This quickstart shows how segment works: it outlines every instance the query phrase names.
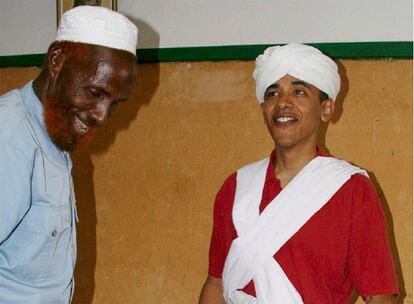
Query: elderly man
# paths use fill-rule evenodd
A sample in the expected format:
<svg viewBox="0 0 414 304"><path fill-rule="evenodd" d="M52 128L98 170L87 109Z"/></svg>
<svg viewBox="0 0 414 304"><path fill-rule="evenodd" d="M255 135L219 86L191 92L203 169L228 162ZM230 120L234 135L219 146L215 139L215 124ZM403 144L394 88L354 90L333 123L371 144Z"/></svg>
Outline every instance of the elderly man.
<svg viewBox="0 0 414 304"><path fill-rule="evenodd" d="M256 59L256 67L253 75L256 81L256 92L268 130L274 141L275 149L268 158L243 167L227 179L217 195L214 210L214 224L210 248L209 275L201 292L200 303L264 304L314 303L323 304L348 303L354 290L368 303L393 303L398 290L381 204L365 171L344 161L329 157L317 146L318 132L322 123L327 123L335 112L335 102L340 86L340 79L335 62L313 47L293 43L282 47L271 47Z"/></svg>
<svg viewBox="0 0 414 304"><path fill-rule="evenodd" d="M76 257L76 235L75 222L77 218L71 171L72 165L69 152L79 148L91 139L97 127L103 124L118 103L127 100L136 78L136 47L138 31L135 25L122 15L102 7L80 6L68 11L62 16L55 40L50 46L45 59L45 65L38 77L21 88L10 91L0 97L0 289L0 303L44 304L71 303L74 287L73 275Z"/></svg>

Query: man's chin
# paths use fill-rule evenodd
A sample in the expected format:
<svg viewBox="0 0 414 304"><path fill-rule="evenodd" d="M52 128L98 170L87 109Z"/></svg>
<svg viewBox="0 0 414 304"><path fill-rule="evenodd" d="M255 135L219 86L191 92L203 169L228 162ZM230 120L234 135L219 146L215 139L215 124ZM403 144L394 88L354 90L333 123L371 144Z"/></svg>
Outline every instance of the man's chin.
<svg viewBox="0 0 414 304"><path fill-rule="evenodd" d="M96 131L96 129L91 129L88 133L81 137L77 139L71 147L71 149L66 151L71 152L76 151L81 149L88 145L91 142L95 135Z"/></svg>
<svg viewBox="0 0 414 304"><path fill-rule="evenodd" d="M62 151L71 152L76 151L83 148L84 147L92 140L97 130L93 129L92 129L85 135L81 137L77 137L69 136L66 133L66 136L62 134L61 136L53 136L52 139L53 143Z"/></svg>

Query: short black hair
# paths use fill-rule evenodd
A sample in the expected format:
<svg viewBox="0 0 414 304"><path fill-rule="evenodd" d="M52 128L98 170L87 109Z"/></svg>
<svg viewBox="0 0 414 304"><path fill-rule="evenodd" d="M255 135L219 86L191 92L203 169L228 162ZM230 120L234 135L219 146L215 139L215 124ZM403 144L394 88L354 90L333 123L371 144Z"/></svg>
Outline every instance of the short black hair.
<svg viewBox="0 0 414 304"><path fill-rule="evenodd" d="M329 96L324 92L320 90L319 89L320 93L320 100L321 102L325 100L329 99Z"/></svg>

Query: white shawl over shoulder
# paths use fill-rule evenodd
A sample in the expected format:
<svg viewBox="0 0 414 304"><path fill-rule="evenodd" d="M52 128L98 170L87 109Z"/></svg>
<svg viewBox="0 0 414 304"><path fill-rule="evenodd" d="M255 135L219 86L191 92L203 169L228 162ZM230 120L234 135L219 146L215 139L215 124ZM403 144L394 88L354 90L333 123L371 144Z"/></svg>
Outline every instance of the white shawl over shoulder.
<svg viewBox="0 0 414 304"><path fill-rule="evenodd" d="M365 171L346 162L332 157L316 157L306 165L272 201L260 215L259 210L266 173L269 162L269 158L254 163L240 169L237 174L237 185L233 210L233 220L238 236L233 242L226 260L223 274L224 296L227 303L256 303L252 301L235 300L234 297L240 297L239 289L243 288L253 279L256 288L257 304L273 304L277 303L290 304L303 303L301 297L273 256L318 210L322 208L353 174L360 173L368 176Z"/></svg>

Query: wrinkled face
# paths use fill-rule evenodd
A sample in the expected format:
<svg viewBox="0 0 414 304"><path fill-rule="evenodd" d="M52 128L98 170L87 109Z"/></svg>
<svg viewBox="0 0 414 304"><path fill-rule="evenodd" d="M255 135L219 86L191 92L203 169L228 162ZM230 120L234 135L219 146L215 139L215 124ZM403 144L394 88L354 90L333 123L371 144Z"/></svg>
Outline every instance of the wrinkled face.
<svg viewBox="0 0 414 304"><path fill-rule="evenodd" d="M265 122L270 133L276 144L280 148L289 148L300 145L308 145L313 148L317 143L318 131L321 121L329 121L334 111L334 102L330 99L320 101L320 90L313 86L303 81L288 75L286 75L268 88L265 93L264 102L262 105L262 110Z"/></svg>
<svg viewBox="0 0 414 304"><path fill-rule="evenodd" d="M83 45L74 49L69 48L57 54L54 62L49 68L52 80L51 88L49 89L44 102L45 122L48 133L55 145L61 150L70 151L77 149L91 139L97 127L102 125L113 111L119 102L126 101L135 83L136 73L136 66L135 57L129 53L103 47Z"/></svg>

